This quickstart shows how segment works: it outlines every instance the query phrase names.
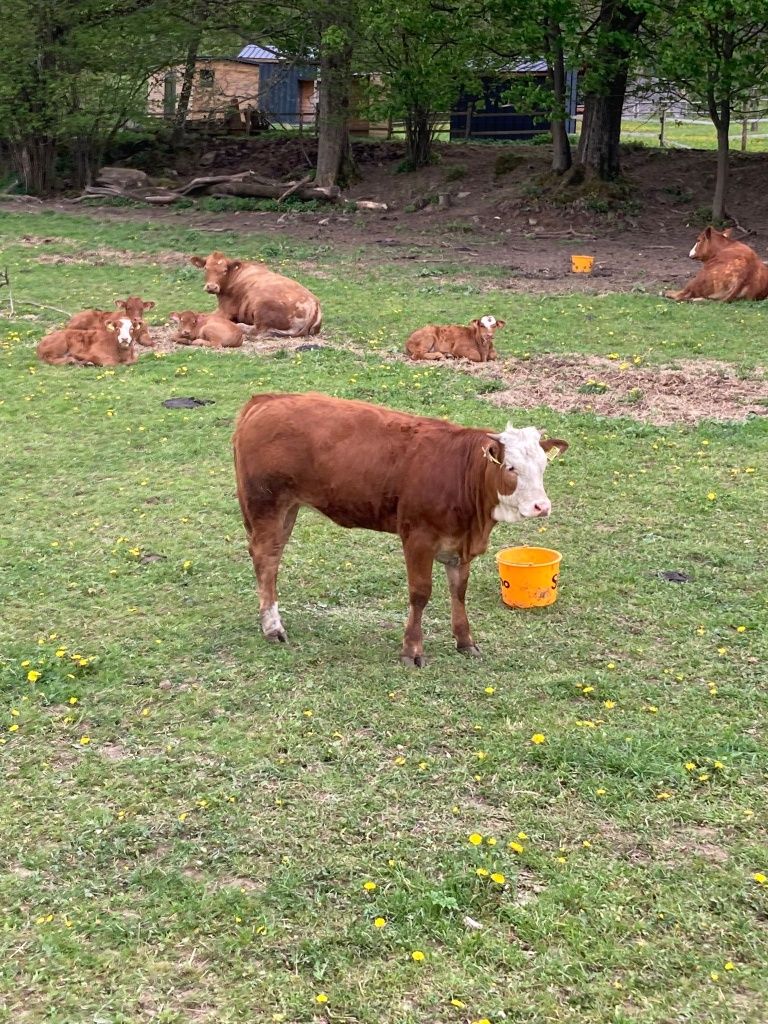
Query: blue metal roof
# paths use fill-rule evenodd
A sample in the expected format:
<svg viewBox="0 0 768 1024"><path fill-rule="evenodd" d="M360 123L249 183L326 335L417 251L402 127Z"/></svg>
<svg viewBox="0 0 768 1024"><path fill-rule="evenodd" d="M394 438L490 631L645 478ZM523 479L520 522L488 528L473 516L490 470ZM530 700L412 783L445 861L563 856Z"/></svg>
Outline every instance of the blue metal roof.
<svg viewBox="0 0 768 1024"><path fill-rule="evenodd" d="M545 73L549 70L546 60L532 60L530 61L523 61L516 64L512 65L507 69L513 73L521 73L525 74L540 73Z"/></svg>
<svg viewBox="0 0 768 1024"><path fill-rule="evenodd" d="M263 61L274 61L282 59L277 51L266 49L254 44L249 44L244 47L237 56L238 60L258 62Z"/></svg>

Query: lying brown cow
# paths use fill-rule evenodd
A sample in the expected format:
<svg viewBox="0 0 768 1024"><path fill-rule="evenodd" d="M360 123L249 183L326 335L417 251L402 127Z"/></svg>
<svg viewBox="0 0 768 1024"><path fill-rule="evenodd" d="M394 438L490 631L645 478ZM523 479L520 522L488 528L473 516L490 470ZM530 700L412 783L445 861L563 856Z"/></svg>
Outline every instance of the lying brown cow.
<svg viewBox="0 0 768 1024"><path fill-rule="evenodd" d="M170 313L170 319L179 325L177 331L172 335L170 340L177 344L205 346L217 348L228 347L238 347L242 345L244 335L241 327L217 314L207 314L186 310Z"/></svg>
<svg viewBox="0 0 768 1024"><path fill-rule="evenodd" d="M271 640L287 641L277 603L276 579L281 557L301 506L313 507L339 525L399 534L403 545L409 585L410 608L401 655L404 664L420 667L423 663L422 612L431 594L433 561L445 564L451 597L452 630L460 651L478 655L465 610L465 595L472 559L485 551L495 522L517 522L528 517L547 517L552 507L542 484L549 449L567 449L565 440L542 440L536 428L508 428L499 435L364 403L311 394L262 394L253 396L240 413L233 438L238 494L258 584L262 632Z"/></svg>
<svg viewBox="0 0 768 1024"><path fill-rule="evenodd" d="M752 300L762 300L768 296L768 267L751 247L731 237L731 228L721 232L708 226L699 236L688 256L704 263L703 269L682 290L665 292L666 297L679 301L710 299L728 302L741 299Z"/></svg>
<svg viewBox="0 0 768 1024"><path fill-rule="evenodd" d="M116 308L124 310L124 315L132 320L136 329L136 341L146 347L152 347L152 340L147 326L143 318L144 312L155 307L155 301L144 301L140 296L129 296L128 298L114 301ZM121 314L94 309L82 311L71 318L65 327L78 330L95 330L100 328L108 322L116 319Z"/></svg>
<svg viewBox="0 0 768 1024"><path fill-rule="evenodd" d="M405 348L406 353L412 360L439 360L447 358L464 358L477 362L486 362L498 357L493 344L495 330L505 327L505 321L487 315L479 319L472 320L468 326L454 325L428 325L415 331L407 340Z"/></svg>
<svg viewBox="0 0 768 1024"><path fill-rule="evenodd" d="M128 318L121 318L108 322L102 328L91 330L79 330L68 328L53 332L42 339L37 348L37 355L40 360L54 365L71 364L106 366L122 364L131 364L137 361L135 343L137 330L133 321Z"/></svg>
<svg viewBox="0 0 768 1024"><path fill-rule="evenodd" d="M254 326L260 332L286 336L312 335L319 331L323 319L318 299L307 289L297 282L271 271L261 263L251 261L231 260L217 250L206 257L192 256L189 262L205 271L204 291L218 296L218 314L231 321Z"/></svg>

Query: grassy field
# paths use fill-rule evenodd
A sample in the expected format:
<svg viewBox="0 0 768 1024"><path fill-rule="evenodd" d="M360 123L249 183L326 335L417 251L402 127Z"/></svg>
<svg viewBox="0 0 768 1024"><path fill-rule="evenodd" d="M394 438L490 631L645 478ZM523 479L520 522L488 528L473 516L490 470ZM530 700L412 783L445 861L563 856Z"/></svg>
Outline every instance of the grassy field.
<svg viewBox="0 0 768 1024"><path fill-rule="evenodd" d="M717 149L717 140L716 131L712 123L706 122L694 123L688 120L682 122L670 117L665 120L664 137L666 146L696 149ZM622 120L622 142L639 141L651 146L658 146L660 123L658 117L639 120ZM747 131L747 152L765 152L768 148L768 122L762 122L757 132ZM732 149L741 151L742 135L742 127L739 121L732 125L730 136L730 145Z"/></svg>
<svg viewBox="0 0 768 1024"><path fill-rule="evenodd" d="M294 242L139 223L101 225L89 216L0 215L2 263L10 268L18 319L0 321L3 524L0 530L0 771L4 782L0 813L0 1021L26 1024L338 1021L383 1024L705 1021L726 1024L763 1020L768 999L768 854L766 850L766 537L768 434L765 421L669 429L540 409L507 411L517 425L533 423L572 444L547 470L554 515L546 525L499 526L473 572L467 605L483 661L465 661L452 649L446 588L440 573L425 619L428 668L409 672L397 660L407 600L402 556L394 537L340 530L312 513L302 512L281 573L281 608L291 645L270 647L259 634L255 588L234 493L230 446L233 416L254 391L314 389L500 429L507 416L478 395L478 381L450 369L413 367L387 359L413 327L432 318L459 320L490 310L516 324L496 339L503 353L578 351L659 360L699 355L752 365L765 327L761 307L682 307L645 295L531 297L490 290L487 271L453 284L451 266L422 269ZM156 323L176 308L204 306L199 273L166 257L216 248L265 259L311 286L324 303L328 348L262 358L195 351L143 358L136 366L112 371L37 365L33 345L59 315L22 302L46 303L69 311L134 292L157 300ZM544 543L564 552L561 598L549 609L517 613L502 607L492 551L514 542ZM175 394L214 399L196 410L168 410L161 403ZM669 569L690 575L685 585L663 580Z"/></svg>

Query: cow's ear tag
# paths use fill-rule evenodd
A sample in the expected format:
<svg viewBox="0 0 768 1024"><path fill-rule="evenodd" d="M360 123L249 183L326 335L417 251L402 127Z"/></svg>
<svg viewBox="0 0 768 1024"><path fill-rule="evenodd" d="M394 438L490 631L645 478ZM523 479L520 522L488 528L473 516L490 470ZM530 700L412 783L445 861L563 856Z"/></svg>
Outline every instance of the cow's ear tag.
<svg viewBox="0 0 768 1024"><path fill-rule="evenodd" d="M553 446L546 452L546 456L549 463L552 461L560 454L560 450L557 446Z"/></svg>

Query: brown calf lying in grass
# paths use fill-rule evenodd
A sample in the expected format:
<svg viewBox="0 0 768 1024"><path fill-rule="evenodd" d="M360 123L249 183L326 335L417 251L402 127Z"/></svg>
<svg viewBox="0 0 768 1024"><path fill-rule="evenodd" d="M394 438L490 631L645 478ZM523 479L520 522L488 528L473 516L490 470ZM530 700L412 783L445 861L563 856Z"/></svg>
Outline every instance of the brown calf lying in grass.
<svg viewBox="0 0 768 1024"><path fill-rule="evenodd" d="M705 263L699 273L680 291L669 291L665 293L666 297L679 301L690 301L710 299L728 302L736 300L762 300L768 296L768 267L751 247L742 242L732 239L730 228L722 232L708 226L699 236L688 256Z"/></svg>
<svg viewBox="0 0 768 1024"><path fill-rule="evenodd" d="M205 346L217 348L228 347L238 347L242 345L244 335L240 326L226 319L217 313L207 314L187 310L170 313L170 319L179 325L175 334L170 339L177 344Z"/></svg>
<svg viewBox="0 0 768 1024"><path fill-rule="evenodd" d="M73 364L105 366L136 363L137 359L135 348L136 328L132 320L125 317L109 321L100 329L80 330L67 328L53 332L42 339L37 348L37 355L40 360L55 365Z"/></svg>
<svg viewBox="0 0 768 1024"><path fill-rule="evenodd" d="M505 321L496 319L489 314L479 319L472 320L469 326L453 325L428 325L413 332L406 342L405 351L412 360L439 360L449 358L465 358L475 362L486 362L498 357L493 344L494 331L505 326Z"/></svg>
<svg viewBox="0 0 768 1024"><path fill-rule="evenodd" d="M128 298L115 301L116 309L124 311L121 313L104 311L96 309L88 309L74 315L66 324L66 328L77 330L97 330L101 328L109 321L113 321L122 316L130 318L136 328L135 340L140 344L146 347L152 347L153 343L147 326L143 319L144 312L155 307L155 301L144 301L140 296L129 296Z"/></svg>

